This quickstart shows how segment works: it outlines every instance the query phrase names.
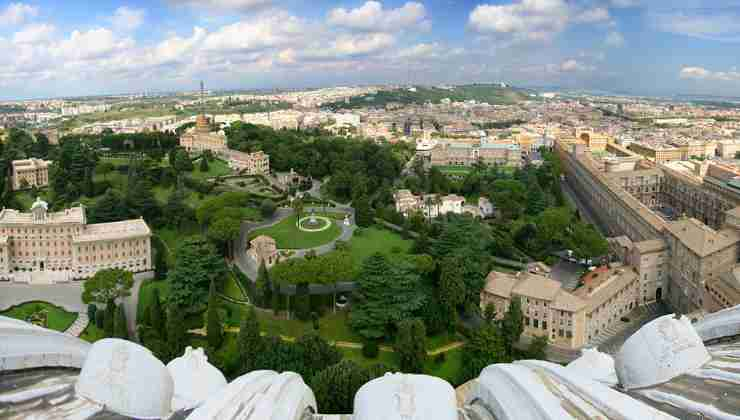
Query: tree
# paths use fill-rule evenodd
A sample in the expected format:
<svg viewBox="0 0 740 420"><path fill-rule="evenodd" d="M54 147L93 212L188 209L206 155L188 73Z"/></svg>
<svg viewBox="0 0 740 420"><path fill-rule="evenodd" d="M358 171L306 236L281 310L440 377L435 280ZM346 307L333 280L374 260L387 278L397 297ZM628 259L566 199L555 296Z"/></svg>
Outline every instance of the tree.
<svg viewBox="0 0 740 420"><path fill-rule="evenodd" d="M98 311L97 305L93 304L88 304L87 309L87 311L88 319L91 324L95 324L96 322L96 315Z"/></svg>
<svg viewBox="0 0 740 420"><path fill-rule="evenodd" d="M152 300L148 308L149 314L149 321L153 329L157 332L160 337L166 337L166 334L164 332L166 321L166 316L161 306L159 290L158 288L154 288L152 292Z"/></svg>
<svg viewBox="0 0 740 420"><path fill-rule="evenodd" d="M296 217L296 221L300 219L302 216L303 211L304 207L304 203L302 198L295 198L292 203L292 207L294 211Z"/></svg>
<svg viewBox="0 0 740 420"><path fill-rule="evenodd" d="M261 202L260 209L262 216L267 219L271 218L274 214L276 210L276 205L274 201L268 198L266 198Z"/></svg>
<svg viewBox="0 0 740 420"><path fill-rule="evenodd" d="M153 193L152 183L146 179L136 180L127 190L126 203L129 208L132 215L136 217L140 216L151 223L157 220L161 212L158 202Z"/></svg>
<svg viewBox="0 0 740 420"><path fill-rule="evenodd" d="M124 220L129 216L127 207L121 193L117 190L109 188L106 192L93 206L90 213L95 223L102 223L111 222Z"/></svg>
<svg viewBox="0 0 740 420"><path fill-rule="evenodd" d="M185 349L187 342L186 337L185 312L184 308L180 307L174 303L170 303L167 312L167 337L166 342L168 361L173 359L182 355Z"/></svg>
<svg viewBox="0 0 740 420"><path fill-rule="evenodd" d="M201 236L194 236L184 240L177 250L175 264L169 272L167 278L171 286L171 291L168 300L177 304L182 308L187 308L188 313L196 313L203 310L209 288L212 281L223 278L226 268L224 261L217 253L213 245Z"/></svg>
<svg viewBox="0 0 740 420"><path fill-rule="evenodd" d="M355 293L354 302L350 316L350 324L354 330L364 337L370 339L377 339L386 335L393 326L400 321L409 318L411 314L424 305L425 297L419 290L419 276L408 263L396 265L392 265L383 254L377 253L365 259L357 279L358 288Z"/></svg>
<svg viewBox="0 0 740 420"><path fill-rule="evenodd" d="M259 301L262 306L267 306L271 302L272 286L270 281L270 277L265 264L264 261L262 261L259 268L258 275L256 282L256 288L257 296Z"/></svg>
<svg viewBox="0 0 740 420"><path fill-rule="evenodd" d="M400 371L407 373L422 373L427 356L426 349L426 330L422 321L418 319L407 319L398 323L398 328L394 348L399 357Z"/></svg>
<svg viewBox="0 0 740 420"><path fill-rule="evenodd" d="M494 324L497 315L495 306L493 302L490 302L485 306L484 311L484 320L489 324Z"/></svg>
<svg viewBox="0 0 740 420"><path fill-rule="evenodd" d="M61 147L58 155L51 169L51 187L55 197L68 202L78 199L81 194L91 196L93 192L93 177L97 159L95 153L92 148L83 143L81 139L77 137L65 138L61 141Z"/></svg>
<svg viewBox="0 0 740 420"><path fill-rule="evenodd" d="M112 162L107 161L103 161L99 163L98 163L96 167L95 168L95 173L103 176L104 179L107 180L107 176L116 169Z"/></svg>
<svg viewBox="0 0 740 420"><path fill-rule="evenodd" d="M180 227L186 222L194 218L193 210L184 203L188 196L188 192L183 188L178 186L169 197L168 200L163 209L163 214L167 215L168 225L176 227Z"/></svg>
<svg viewBox="0 0 740 420"><path fill-rule="evenodd" d="M212 281L210 287L208 300L207 317L207 337L208 345L213 348L218 348L221 346L223 339L223 331L220 317L218 311L219 307L217 298L215 281Z"/></svg>
<svg viewBox="0 0 740 420"><path fill-rule="evenodd" d="M546 197L542 189L536 181L530 182L530 186L527 193L526 204L526 211L528 215L533 216L537 215L541 213L547 208L547 204Z"/></svg>
<svg viewBox="0 0 740 420"><path fill-rule="evenodd" d="M199 169L201 173L207 173L209 170L209 165L208 160L204 155L200 160Z"/></svg>
<svg viewBox="0 0 740 420"><path fill-rule="evenodd" d="M114 324L114 335L116 338L127 339L129 338L127 322L124 309L123 304L119 304L117 308L115 315Z"/></svg>
<svg viewBox="0 0 740 420"><path fill-rule="evenodd" d="M300 349L303 359L303 368L299 373L305 378L311 378L320 371L339 362L342 358L341 354L334 346L329 345L327 341L314 332L305 334L298 338L295 343Z"/></svg>
<svg viewBox="0 0 740 420"><path fill-rule="evenodd" d="M179 149L174 149L174 153L170 153L170 164L175 170L178 174L184 172L190 172L194 170L194 166L187 152L181 148L177 148Z"/></svg>
<svg viewBox="0 0 740 420"><path fill-rule="evenodd" d="M466 290L464 278L464 273L463 269L465 262L457 258L451 257L443 259L440 265L441 269L439 284L439 296L446 309L450 314L450 320L454 322L457 311L457 307L465 302L466 296ZM454 327L454 325L449 325L448 327Z"/></svg>
<svg viewBox="0 0 740 420"><path fill-rule="evenodd" d="M507 180L501 179L493 182L488 196L491 197L500 211L503 218L507 220L515 219L521 216L526 202L526 188L524 184L516 180Z"/></svg>
<svg viewBox="0 0 740 420"><path fill-rule="evenodd" d="M113 337L115 332L114 326L115 326L114 322L116 314L116 306L113 300L108 300L106 304L105 314L104 319L104 330L106 337Z"/></svg>
<svg viewBox="0 0 740 420"><path fill-rule="evenodd" d="M239 355L239 359L240 373L247 373L257 368L256 363L258 355L262 352L263 346L263 341L260 332L260 327L256 312L253 306L249 306L244 312L240 325L240 329L237 338L237 347Z"/></svg>
<svg viewBox="0 0 740 420"><path fill-rule="evenodd" d="M358 365L354 362L350 360L342 360L342 361L323 370L313 377L311 381L311 389L313 390L322 413L333 414L351 413L353 409L354 396L362 385L373 379L372 374L369 370Z"/></svg>
<svg viewBox="0 0 740 420"><path fill-rule="evenodd" d="M355 210L355 219L357 225L361 227L367 227L371 226L374 222L373 217L373 213L368 197L363 195L356 199L353 203Z"/></svg>
<svg viewBox="0 0 740 420"><path fill-rule="evenodd" d="M604 237L591 225L580 222L575 224L571 228L571 234L569 248L573 250L574 254L579 258L587 259L604 256L608 253L608 243Z"/></svg>
<svg viewBox="0 0 740 420"><path fill-rule="evenodd" d="M92 277L86 280L83 287L82 299L84 303L88 303L108 304L120 298L130 295L130 290L133 285L133 276L131 272L120 269L114 268L112 269L104 269L99 271Z"/></svg>
<svg viewBox="0 0 740 420"><path fill-rule="evenodd" d="M208 229L208 238L214 242L221 252L222 255L228 258L232 257L232 245L233 241L240 237L241 229L241 222L237 219L230 217L222 217L212 222Z"/></svg>
<svg viewBox="0 0 740 420"><path fill-rule="evenodd" d="M490 325L486 325L472 332L469 339L464 346L463 351L463 359L461 375L461 381L464 382L478 376L483 369L491 364L507 362L508 360L505 347L505 340L499 328Z"/></svg>
<svg viewBox="0 0 740 420"><path fill-rule="evenodd" d="M548 338L546 334L535 337L529 344L526 354L526 357L530 359L547 360L546 349L548 345Z"/></svg>
<svg viewBox="0 0 740 420"><path fill-rule="evenodd" d="M523 316L521 305L521 300L518 298L512 298L508 310L504 316L502 322L501 327L505 342L506 349L508 354L511 355L513 347L519 340L524 329Z"/></svg>

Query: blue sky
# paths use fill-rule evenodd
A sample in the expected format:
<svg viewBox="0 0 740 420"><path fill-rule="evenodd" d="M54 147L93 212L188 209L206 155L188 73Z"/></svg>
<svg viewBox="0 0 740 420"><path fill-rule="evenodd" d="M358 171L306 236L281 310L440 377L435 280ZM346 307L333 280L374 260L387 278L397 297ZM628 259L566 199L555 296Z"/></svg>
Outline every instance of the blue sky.
<svg viewBox="0 0 740 420"><path fill-rule="evenodd" d="M504 81L519 85L550 85L654 95L685 94L740 95L740 0L393 0L99 0L95 1L22 0L0 3L0 43L5 49L0 61L0 98L17 98L63 96L192 88L203 78L211 88L241 88L304 87L364 83L454 83Z"/></svg>

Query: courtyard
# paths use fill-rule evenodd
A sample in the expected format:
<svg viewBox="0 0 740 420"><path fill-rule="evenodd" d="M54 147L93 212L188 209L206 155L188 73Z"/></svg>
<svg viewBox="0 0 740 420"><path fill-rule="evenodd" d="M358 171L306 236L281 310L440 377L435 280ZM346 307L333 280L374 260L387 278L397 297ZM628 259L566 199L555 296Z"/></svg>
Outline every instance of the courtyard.
<svg viewBox="0 0 740 420"><path fill-rule="evenodd" d="M250 240L261 235L265 235L273 238L276 242L278 249L309 249L318 247L329 243L337 239L342 234L341 221L332 219L324 215L318 215L323 223L329 224L327 228L324 224L324 229L317 229L311 228L311 231L301 229L297 223L297 219L295 215L290 215L274 225L252 231L249 235ZM306 223L303 224L305 229Z"/></svg>

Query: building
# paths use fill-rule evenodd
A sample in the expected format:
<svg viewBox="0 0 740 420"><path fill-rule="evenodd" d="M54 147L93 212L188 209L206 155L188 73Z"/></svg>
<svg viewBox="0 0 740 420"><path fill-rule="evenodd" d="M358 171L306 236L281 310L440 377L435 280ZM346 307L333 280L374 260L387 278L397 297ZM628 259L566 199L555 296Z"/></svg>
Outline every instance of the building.
<svg viewBox="0 0 740 420"><path fill-rule="evenodd" d="M434 218L448 213L457 214L468 213L478 217L491 217L494 213L494 209L492 203L485 197L479 197L478 206L465 205L465 198L454 194L443 196L436 194L415 195L409 190L402 189L395 192L394 197L396 211L406 217L415 212L420 212L427 218Z"/></svg>
<svg viewBox="0 0 740 420"><path fill-rule="evenodd" d="M48 185L49 181L49 168L53 162L40 159L30 158L31 159L17 160L12 161L12 186L13 190L19 190L32 187L43 187Z"/></svg>
<svg viewBox="0 0 740 420"><path fill-rule="evenodd" d="M558 143L556 149L560 155L568 184L582 206L587 206L599 226L610 236L624 236L613 248L615 258L635 268L640 276L640 304L654 300L664 300L672 309L685 313L701 310L710 311L740 303L728 301L736 294L727 292L723 295L727 303L720 305L710 295L709 288L716 292L729 282L721 280L738 265L738 243L740 236L740 207L739 195L732 190L732 179L725 181L712 176L705 164L698 162L676 162L647 169L604 174L591 155L583 149Z"/></svg>
<svg viewBox="0 0 740 420"><path fill-rule="evenodd" d="M151 247L151 230L143 219L136 219L109 223L87 224L84 206L71 208L58 212L49 212L47 203L37 198L27 214L11 209L3 209L0 213L0 278L11 279L15 274L31 272L43 272L64 274L66 278L81 279L94 275L99 269L118 268L134 272L150 271L153 267Z"/></svg>
<svg viewBox="0 0 740 420"><path fill-rule="evenodd" d="M223 132L212 132L210 129L210 124L207 118L203 115L199 115L196 120L196 126L192 128L182 135L180 139L180 144L188 153L199 154L207 150L211 151L214 155L220 155L228 150L227 139Z"/></svg>
<svg viewBox="0 0 740 420"><path fill-rule="evenodd" d="M247 254L255 263L259 267L263 262L267 269L271 267L279 261L279 254L277 249L276 242L273 238L264 235L260 235L251 240L249 244L249 249L247 250Z"/></svg>
<svg viewBox="0 0 740 420"><path fill-rule="evenodd" d="M479 140L477 144L444 142L440 141L431 151L430 156L432 166L471 166L480 162L490 165L499 165L516 167L521 166L522 158L520 149L518 145L508 142L489 142L485 140Z"/></svg>
<svg viewBox="0 0 740 420"><path fill-rule="evenodd" d="M565 290L560 283L547 277L541 270L531 270L513 274L493 271L487 276L485 285L481 293L481 308L484 309L490 302L495 306L497 318L502 318L507 311L513 298L520 300L524 317L524 329L523 336L527 339L545 335L550 345L569 350L582 348L612 325L620 322L620 318L639 305L639 280L636 272L630 267L619 266L614 268L602 267L588 274L582 278L583 285L570 292Z"/></svg>
<svg viewBox="0 0 740 420"><path fill-rule="evenodd" d="M224 154L229 165L229 167L245 175L268 175L270 170L269 156L263 152L259 151L252 153L246 153L228 149Z"/></svg>
<svg viewBox="0 0 740 420"><path fill-rule="evenodd" d="M674 146L663 144L661 143L651 144L643 142L633 142L629 145L628 149L646 158L657 163L663 163L681 160L684 152L680 149Z"/></svg>

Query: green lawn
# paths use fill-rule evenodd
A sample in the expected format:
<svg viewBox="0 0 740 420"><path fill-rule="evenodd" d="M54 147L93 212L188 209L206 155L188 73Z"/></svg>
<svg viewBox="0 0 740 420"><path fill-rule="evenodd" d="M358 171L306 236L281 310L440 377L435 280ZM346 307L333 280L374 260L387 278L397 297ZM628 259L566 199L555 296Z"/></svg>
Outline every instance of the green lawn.
<svg viewBox="0 0 740 420"><path fill-rule="evenodd" d="M381 228L372 227L354 231L354 235L349 242L351 255L356 266L359 267L366 258L377 252L389 255L395 250L400 250L401 253L408 253L413 245L413 241L404 239L397 233Z"/></svg>
<svg viewBox="0 0 740 420"><path fill-rule="evenodd" d="M189 224L179 228L165 227L156 229L154 232L165 244L169 252L167 262L170 267L174 266L175 262L175 254L177 247L184 237L185 238L200 233L200 230L198 226L194 224Z"/></svg>
<svg viewBox="0 0 740 420"><path fill-rule="evenodd" d="M202 180L215 177L228 175L232 173L231 169L225 161L218 159L214 159L209 162L209 170L206 172L200 172L200 159L193 162L195 169L191 172L191 177L195 179Z"/></svg>
<svg viewBox="0 0 740 420"><path fill-rule="evenodd" d="M246 299L242 290L238 284L238 281L233 273L230 273L225 280L223 293L227 296L242 301Z"/></svg>
<svg viewBox="0 0 740 420"><path fill-rule="evenodd" d="M35 313L43 311L47 311L47 323L46 327L50 329L63 332L71 326L77 318L78 314L66 311L62 308L46 302L41 302L35 301L33 302L28 302L12 307L7 310L0 313L1 315L25 321L28 321L30 316Z"/></svg>
<svg viewBox="0 0 740 420"><path fill-rule="evenodd" d="M449 174L460 175L464 175L469 173L472 171L472 167L462 166L434 166L438 169L443 173Z"/></svg>
<svg viewBox="0 0 740 420"><path fill-rule="evenodd" d="M430 356L425 365L425 373L434 376L439 377L448 381L454 386L459 385L459 375L463 365L462 358L463 352L463 348L457 348L445 353L444 361L441 363L437 363L436 358L438 356Z"/></svg>
<svg viewBox="0 0 740 420"><path fill-rule="evenodd" d="M101 339L105 338L105 332L101 329L97 328L97 326L91 323L86 328L80 336L80 338L91 343L93 343Z"/></svg>
<svg viewBox="0 0 740 420"><path fill-rule="evenodd" d="M397 353L380 351L377 358L366 358L360 349L338 348L338 349L342 354L344 359L348 359L353 361L359 365L367 367L380 363L397 371L399 363Z"/></svg>
<svg viewBox="0 0 740 420"><path fill-rule="evenodd" d="M266 235L272 237L277 243L277 247L281 249L300 249L313 248L330 242L340 236L341 232L341 228L335 223L331 225L328 229L318 232L306 232L299 230L296 226L296 217L293 215L286 218L277 224L267 228L259 229L250 233L250 239L260 235Z"/></svg>

